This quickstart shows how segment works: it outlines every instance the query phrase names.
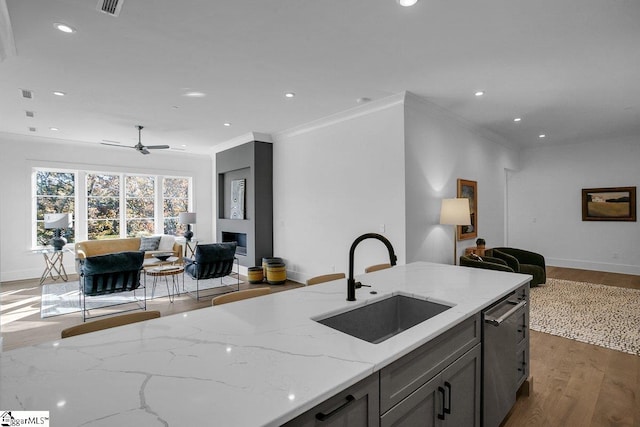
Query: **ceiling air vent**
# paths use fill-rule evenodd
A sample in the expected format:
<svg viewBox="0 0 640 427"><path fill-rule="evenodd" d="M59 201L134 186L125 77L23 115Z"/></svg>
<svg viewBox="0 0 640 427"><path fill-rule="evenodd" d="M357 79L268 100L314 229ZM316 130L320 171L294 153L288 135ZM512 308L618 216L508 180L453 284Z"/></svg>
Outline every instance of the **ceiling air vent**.
<svg viewBox="0 0 640 427"><path fill-rule="evenodd" d="M120 13L121 7L122 9L122 4L124 0L98 0L97 10L112 16L117 17Z"/></svg>
<svg viewBox="0 0 640 427"><path fill-rule="evenodd" d="M33 118L34 116L34 112L32 111L26 111L25 114L26 112L26 117L28 117Z"/></svg>
<svg viewBox="0 0 640 427"><path fill-rule="evenodd" d="M32 99L33 97L33 92L30 90L25 89L21 89L21 93L23 98Z"/></svg>
<svg viewBox="0 0 640 427"><path fill-rule="evenodd" d="M29 131L34 132L36 132L36 128L34 127L29 127Z"/></svg>

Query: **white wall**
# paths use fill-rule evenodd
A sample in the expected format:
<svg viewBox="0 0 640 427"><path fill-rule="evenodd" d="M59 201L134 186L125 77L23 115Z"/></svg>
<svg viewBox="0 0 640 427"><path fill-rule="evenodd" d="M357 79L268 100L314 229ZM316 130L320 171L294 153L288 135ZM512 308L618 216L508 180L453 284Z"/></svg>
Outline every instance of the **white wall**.
<svg viewBox="0 0 640 427"><path fill-rule="evenodd" d="M508 186L509 208L509 245L516 247L529 248L544 255L548 264L557 266L632 274L640 274L640 222L582 222L581 189L586 188L629 186L640 187L640 145L636 139L631 140L603 141L570 145L541 147L522 152L522 169L510 175Z"/></svg>
<svg viewBox="0 0 640 427"><path fill-rule="evenodd" d="M212 240L212 182L211 161L209 156L197 156L171 151L154 153L144 157L132 150L125 150L86 143L74 143L51 139L0 133L0 183L0 233L0 281L6 281L40 277L44 267L43 255L31 253L31 223L32 219L31 206L31 175L33 167L72 168L119 172L137 172L141 173L191 176L193 180L194 209L198 214L198 223L193 230L199 239ZM75 268L72 256L65 256L65 267L68 272L73 272Z"/></svg>
<svg viewBox="0 0 640 427"><path fill-rule="evenodd" d="M304 282L309 277L334 271L347 273L349 248L356 237L367 232L381 233L391 241L397 253L399 265L406 260L405 239L404 140L402 95L396 95L281 134L273 135L274 147L274 256L285 258L290 278ZM388 262L388 255L383 243L368 239L359 245L355 255L355 274L361 274L367 265Z"/></svg>
<svg viewBox="0 0 640 427"><path fill-rule="evenodd" d="M453 226L439 224L441 199L457 197L457 178L477 181L478 203L477 217L478 221L478 237L485 238L488 247L502 245L505 241L505 169L516 169L518 157L517 151L507 148L497 135L488 134L435 105L408 93L405 104L406 215L407 262L418 261L428 261L453 264ZM458 253L456 260L466 247L475 245L475 238L458 242Z"/></svg>

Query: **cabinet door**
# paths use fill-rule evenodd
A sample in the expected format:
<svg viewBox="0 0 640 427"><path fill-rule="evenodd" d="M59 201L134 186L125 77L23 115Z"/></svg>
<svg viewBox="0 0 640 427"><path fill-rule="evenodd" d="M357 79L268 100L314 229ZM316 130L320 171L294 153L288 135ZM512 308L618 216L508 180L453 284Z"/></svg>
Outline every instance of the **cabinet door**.
<svg viewBox="0 0 640 427"><path fill-rule="evenodd" d="M423 426L428 427L437 425L444 416L443 408L443 402L445 390L441 385L441 377L437 376L426 383L413 393L382 416L380 422L380 427L410 427Z"/></svg>
<svg viewBox="0 0 640 427"><path fill-rule="evenodd" d="M445 391L444 408L444 425L455 427L461 426L470 427L480 427L481 383L481 346L478 344L471 350L457 360L442 372L441 376L442 380L442 384Z"/></svg>
<svg viewBox="0 0 640 427"><path fill-rule="evenodd" d="M379 387L378 374L376 373L330 398L284 425L288 427L296 426L309 427L313 426L332 427L379 427Z"/></svg>
<svg viewBox="0 0 640 427"><path fill-rule="evenodd" d="M381 417L381 427L397 427L401 426L410 427L427 426L480 427L480 419L481 345L477 344L438 375L429 381Z"/></svg>

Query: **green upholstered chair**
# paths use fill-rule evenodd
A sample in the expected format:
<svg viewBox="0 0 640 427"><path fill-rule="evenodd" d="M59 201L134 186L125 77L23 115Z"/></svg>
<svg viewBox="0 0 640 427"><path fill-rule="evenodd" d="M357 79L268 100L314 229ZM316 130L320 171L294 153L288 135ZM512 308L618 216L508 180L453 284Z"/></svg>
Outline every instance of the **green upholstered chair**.
<svg viewBox="0 0 640 427"><path fill-rule="evenodd" d="M460 265L470 267L528 274L533 276L529 286L535 286L546 283L546 269L545 260L542 255L529 251L521 249L504 247L489 249L485 251L485 256L481 257L466 255L460 257Z"/></svg>

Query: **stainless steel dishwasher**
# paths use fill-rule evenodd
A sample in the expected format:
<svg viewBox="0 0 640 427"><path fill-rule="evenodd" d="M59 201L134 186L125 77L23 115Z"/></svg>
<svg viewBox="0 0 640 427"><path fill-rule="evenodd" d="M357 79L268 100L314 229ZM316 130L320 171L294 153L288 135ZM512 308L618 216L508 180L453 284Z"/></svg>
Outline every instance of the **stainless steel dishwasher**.
<svg viewBox="0 0 640 427"><path fill-rule="evenodd" d="M483 312L483 426L488 427L499 426L515 403L518 388L528 376L528 283L526 287L512 293Z"/></svg>

